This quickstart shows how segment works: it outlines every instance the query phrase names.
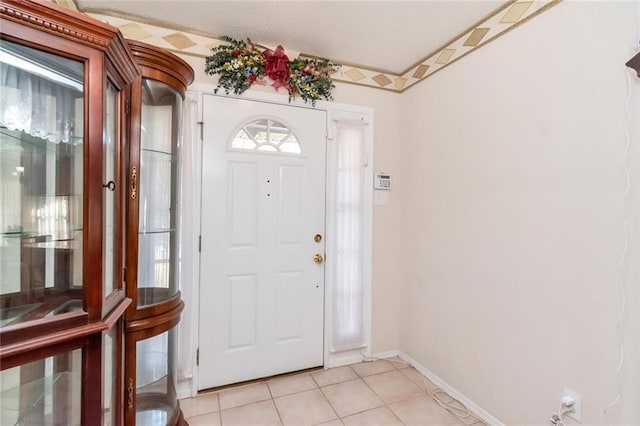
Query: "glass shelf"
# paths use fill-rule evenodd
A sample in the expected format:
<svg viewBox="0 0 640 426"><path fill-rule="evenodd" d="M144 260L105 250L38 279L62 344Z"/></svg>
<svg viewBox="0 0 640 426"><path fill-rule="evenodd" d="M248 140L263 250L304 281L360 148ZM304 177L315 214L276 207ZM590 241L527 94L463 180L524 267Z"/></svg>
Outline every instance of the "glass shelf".
<svg viewBox="0 0 640 426"><path fill-rule="evenodd" d="M139 232L139 235L156 234L165 233L169 233L177 231L174 229L168 228L170 229L150 229L144 230Z"/></svg>
<svg viewBox="0 0 640 426"><path fill-rule="evenodd" d="M158 150L146 148L141 148L141 152L148 153L156 154L160 155L173 159L177 158L177 155L174 153Z"/></svg>

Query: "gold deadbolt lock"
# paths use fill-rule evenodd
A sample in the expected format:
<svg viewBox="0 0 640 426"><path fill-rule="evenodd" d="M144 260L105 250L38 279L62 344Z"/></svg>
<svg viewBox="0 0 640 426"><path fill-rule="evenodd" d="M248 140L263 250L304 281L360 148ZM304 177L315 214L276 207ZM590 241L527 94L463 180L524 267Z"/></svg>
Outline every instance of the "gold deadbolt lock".
<svg viewBox="0 0 640 426"><path fill-rule="evenodd" d="M321 264L324 260L323 256L319 254L315 254L313 258L314 262L318 264Z"/></svg>
<svg viewBox="0 0 640 426"><path fill-rule="evenodd" d="M320 243L322 239L322 236L320 234L316 234L314 237L314 241L317 243Z"/></svg>

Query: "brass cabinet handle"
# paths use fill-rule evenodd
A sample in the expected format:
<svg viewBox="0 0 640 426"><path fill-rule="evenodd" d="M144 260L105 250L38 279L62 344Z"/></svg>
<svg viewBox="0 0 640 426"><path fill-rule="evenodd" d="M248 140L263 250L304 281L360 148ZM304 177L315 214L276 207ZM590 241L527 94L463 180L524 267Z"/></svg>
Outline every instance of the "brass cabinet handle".
<svg viewBox="0 0 640 426"><path fill-rule="evenodd" d="M133 411L134 399L134 383L133 378L130 377L128 383L128 389L127 387L128 394L128 409L129 411Z"/></svg>
<svg viewBox="0 0 640 426"><path fill-rule="evenodd" d="M131 170L130 183L130 195L131 199L136 199L137 195L137 169L134 165Z"/></svg>

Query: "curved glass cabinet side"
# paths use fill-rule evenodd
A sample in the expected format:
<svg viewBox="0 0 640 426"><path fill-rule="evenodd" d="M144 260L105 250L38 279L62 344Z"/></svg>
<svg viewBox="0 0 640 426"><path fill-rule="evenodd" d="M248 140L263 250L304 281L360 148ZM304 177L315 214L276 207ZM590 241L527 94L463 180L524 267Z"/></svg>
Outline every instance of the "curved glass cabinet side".
<svg viewBox="0 0 640 426"><path fill-rule="evenodd" d="M152 425L169 424L178 408L176 389L176 371L177 367L175 358L176 340L176 326L164 333L136 342L136 425Z"/></svg>
<svg viewBox="0 0 640 426"><path fill-rule="evenodd" d="M140 154L138 280L137 306L142 307L162 302L174 296L178 290L178 228L179 176L180 134L182 107L182 97L176 90L164 83L143 77L142 84L142 100Z"/></svg>

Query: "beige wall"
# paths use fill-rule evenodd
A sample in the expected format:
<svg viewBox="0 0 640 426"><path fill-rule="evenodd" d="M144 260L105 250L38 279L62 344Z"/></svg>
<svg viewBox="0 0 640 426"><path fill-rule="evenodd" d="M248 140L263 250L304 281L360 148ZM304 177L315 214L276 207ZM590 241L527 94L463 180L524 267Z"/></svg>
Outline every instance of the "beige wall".
<svg viewBox="0 0 640 426"><path fill-rule="evenodd" d="M638 39L638 2L564 2L402 94L404 131L402 168L403 196L402 236L404 283L400 306L400 349L506 424L545 424L557 409L563 385L581 394L583 402L583 424L640 423L638 357L637 209L638 127L638 81L632 79L632 145L626 160L632 175L632 189L623 210L625 179L624 135L627 74L624 65ZM621 326L626 334L624 367L620 378L624 404L617 405L607 420L602 411L615 397L616 368L620 353L615 326L621 303L619 285L624 268L628 306ZM623 211L629 221L630 249L623 269L620 265L624 242L622 221Z"/></svg>

